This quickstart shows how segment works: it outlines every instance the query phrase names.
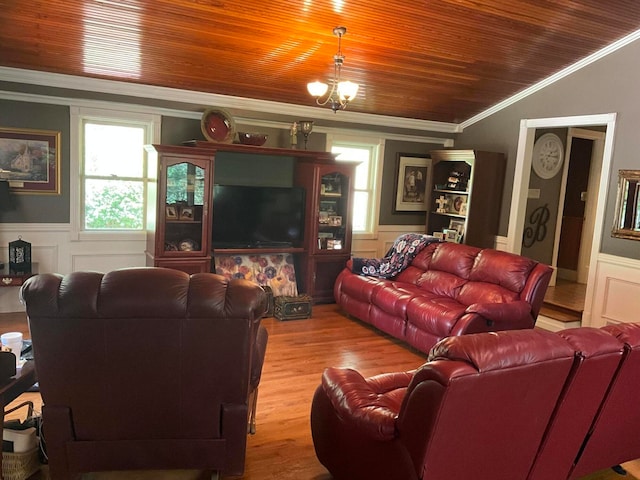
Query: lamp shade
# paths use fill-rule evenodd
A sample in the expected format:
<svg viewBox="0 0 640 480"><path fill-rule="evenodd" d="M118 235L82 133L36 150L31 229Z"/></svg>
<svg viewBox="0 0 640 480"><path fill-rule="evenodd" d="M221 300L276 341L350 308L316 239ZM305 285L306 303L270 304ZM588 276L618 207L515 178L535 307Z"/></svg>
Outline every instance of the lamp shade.
<svg viewBox="0 0 640 480"><path fill-rule="evenodd" d="M314 81L316 82L311 82L307 84L308 92L314 97L320 97L324 95L328 89L328 85L319 81Z"/></svg>
<svg viewBox="0 0 640 480"><path fill-rule="evenodd" d="M350 81L343 81L338 84L338 92L341 100L349 102L353 100L356 96L359 88L359 85Z"/></svg>

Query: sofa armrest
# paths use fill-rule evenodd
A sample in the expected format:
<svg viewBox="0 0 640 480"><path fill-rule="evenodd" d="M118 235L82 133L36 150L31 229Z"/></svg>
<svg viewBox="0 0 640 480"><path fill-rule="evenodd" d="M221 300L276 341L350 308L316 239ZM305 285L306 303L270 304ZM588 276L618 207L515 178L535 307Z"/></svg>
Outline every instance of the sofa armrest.
<svg viewBox="0 0 640 480"><path fill-rule="evenodd" d="M384 374L365 379L359 372L349 368L328 368L323 372L322 387L338 416L373 439L380 441L388 441L395 438L395 424L406 389L413 376L413 372L404 372Z"/></svg>
<svg viewBox="0 0 640 480"><path fill-rule="evenodd" d="M531 319L531 305L524 301L516 301L505 303L476 303L468 306L465 313L474 313L480 315L493 323L496 329L500 329L503 325L507 327L513 323L517 324L521 323L523 319Z"/></svg>

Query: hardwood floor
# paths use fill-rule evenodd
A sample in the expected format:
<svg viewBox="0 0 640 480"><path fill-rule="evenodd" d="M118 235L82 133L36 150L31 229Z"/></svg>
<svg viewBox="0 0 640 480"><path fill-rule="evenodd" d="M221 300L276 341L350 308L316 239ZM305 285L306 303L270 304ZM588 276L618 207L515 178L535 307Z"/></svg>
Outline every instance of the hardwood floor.
<svg viewBox="0 0 640 480"><path fill-rule="evenodd" d="M586 293L586 284L581 284L561 279L557 279L555 286L548 287L545 297L545 302L572 310L581 312L583 311Z"/></svg>
<svg viewBox="0 0 640 480"><path fill-rule="evenodd" d="M273 317L262 320L270 334L265 363L259 391L256 434L248 437L245 480L329 480L331 477L315 457L310 431L309 416L312 398L324 368L330 366L352 366L367 376L385 372L401 371L415 368L424 363L426 356L383 334L355 320L345 317L336 305L322 305L313 307L313 319L280 322ZM0 314L0 331L22 331L28 338L28 328L23 314ZM101 476L85 476L85 479L131 480L144 478L138 474L132 475L114 473ZM634 480L631 476L619 477L610 471L589 475L588 480ZM640 480L640 462L631 462L624 465ZM39 394L24 394L16 402L29 398L40 404ZM170 480L195 478L176 475L161 477Z"/></svg>

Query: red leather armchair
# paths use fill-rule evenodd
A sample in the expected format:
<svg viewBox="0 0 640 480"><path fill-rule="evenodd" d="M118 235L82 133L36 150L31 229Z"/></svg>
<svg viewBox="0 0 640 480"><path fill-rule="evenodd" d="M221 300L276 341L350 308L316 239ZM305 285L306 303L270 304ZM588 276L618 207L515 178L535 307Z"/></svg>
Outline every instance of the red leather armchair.
<svg viewBox="0 0 640 480"><path fill-rule="evenodd" d="M106 273L76 272L66 276L47 274L32 277L22 286L21 295L27 310L40 389L44 404L43 417L51 475L54 480L70 478L78 472L143 469L191 469L214 470L233 475L243 474L251 393L257 389L262 358L256 359L256 341L262 316L266 310L266 296L261 288L243 280L228 280L221 276L207 273L190 275L176 270L157 268L131 268ZM261 344L266 346L266 335L262 334Z"/></svg>
<svg viewBox="0 0 640 480"><path fill-rule="evenodd" d="M552 273L552 268L525 257L492 249L482 249L457 243L432 243L418 253L409 266L393 278L385 279L359 275L351 271L350 264L339 274L334 285L334 299L347 313L397 338L426 353L440 340L448 336L491 331L533 328Z"/></svg>
<svg viewBox="0 0 640 480"><path fill-rule="evenodd" d="M429 355L428 362L415 371L391 373L365 378L351 368L328 368L314 396L311 411L311 429L317 457L336 480L447 480L455 478L475 478L481 480L561 480L572 479L640 457L640 417L637 406L637 386L640 379L640 325L632 324L595 329L586 327L555 333L539 330L509 331L450 337L438 343Z"/></svg>

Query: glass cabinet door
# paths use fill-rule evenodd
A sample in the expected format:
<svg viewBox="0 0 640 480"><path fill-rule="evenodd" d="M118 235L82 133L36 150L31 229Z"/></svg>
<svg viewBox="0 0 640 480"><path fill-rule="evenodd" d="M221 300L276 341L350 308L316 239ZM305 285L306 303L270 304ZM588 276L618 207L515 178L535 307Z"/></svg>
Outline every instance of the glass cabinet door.
<svg viewBox="0 0 640 480"><path fill-rule="evenodd" d="M205 169L195 164L187 162L183 162L166 166L166 182L164 248L165 255L182 254L189 252L202 253L208 233L203 229L203 213L205 202Z"/></svg>
<svg viewBox="0 0 640 480"><path fill-rule="evenodd" d="M317 247L318 251L338 251L348 248L347 225L349 202L349 177L339 172L331 172L321 176L318 220L317 231Z"/></svg>

